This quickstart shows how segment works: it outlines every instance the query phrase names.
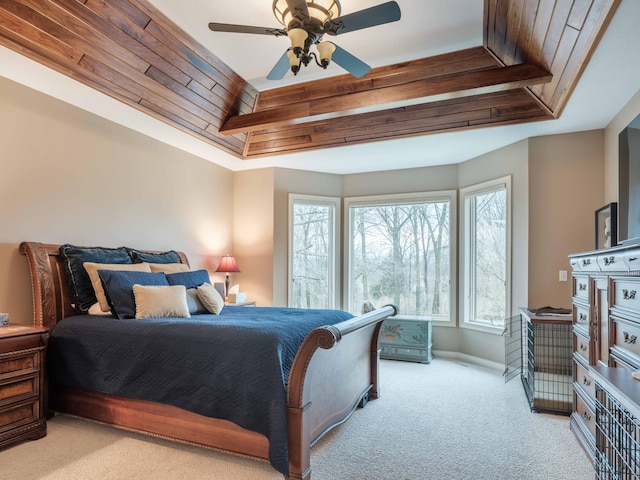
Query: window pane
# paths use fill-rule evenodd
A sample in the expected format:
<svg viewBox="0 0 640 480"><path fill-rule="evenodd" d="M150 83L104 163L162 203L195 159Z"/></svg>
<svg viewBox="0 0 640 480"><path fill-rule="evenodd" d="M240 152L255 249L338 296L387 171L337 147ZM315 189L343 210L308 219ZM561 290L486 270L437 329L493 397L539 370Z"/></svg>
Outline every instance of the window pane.
<svg viewBox="0 0 640 480"><path fill-rule="evenodd" d="M474 261L472 266L473 286L472 292L474 304L472 310L474 314L472 318L477 322L495 326L503 326L506 315L507 259L507 231L506 190L502 189L497 191L475 195L473 203L474 209L471 217L476 219L473 230L475 234L472 240L472 257Z"/></svg>
<svg viewBox="0 0 640 480"><path fill-rule="evenodd" d="M301 308L329 308L333 307L332 291L333 292L331 263L332 253L332 238L333 206L294 203L293 210L293 239L292 274L293 286L291 306Z"/></svg>
<svg viewBox="0 0 640 480"><path fill-rule="evenodd" d="M350 308L351 312L360 312L364 301L370 301L377 307L390 303L397 305L402 315L423 317L449 321L449 292L450 252L449 223L450 219L449 200L394 205L354 206L350 207L352 224L351 249L351 263Z"/></svg>

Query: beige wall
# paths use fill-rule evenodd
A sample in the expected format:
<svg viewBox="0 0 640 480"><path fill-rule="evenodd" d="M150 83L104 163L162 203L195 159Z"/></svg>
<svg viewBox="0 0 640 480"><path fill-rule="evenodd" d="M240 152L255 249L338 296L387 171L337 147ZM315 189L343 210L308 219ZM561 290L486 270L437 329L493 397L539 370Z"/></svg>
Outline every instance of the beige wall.
<svg viewBox="0 0 640 480"><path fill-rule="evenodd" d="M248 298L255 301L261 305L273 305L274 261L274 169L262 169L237 172L234 177L233 213L234 221L234 251L241 273L235 274L232 280L232 284L238 283L241 291L247 293Z"/></svg>
<svg viewBox="0 0 640 480"><path fill-rule="evenodd" d="M27 324L32 321L31 291L26 261L17 251L19 243L25 240L49 243L71 243L83 245L128 246L163 250L172 248L186 251L194 267L210 266L210 255L223 255L232 245L232 210L222 207L232 199L233 173L225 169L7 80L0 77L0 311L10 312L11 322ZM212 280L222 280L221 274L214 274Z"/></svg>
<svg viewBox="0 0 640 480"><path fill-rule="evenodd" d="M550 306L571 308L571 281L559 282L559 270L566 270L570 281L571 270L568 259L569 254L595 249L594 217L596 210L604 205L603 183L604 163L603 159L604 145L604 135L602 130L534 138L529 140L529 168L530 173L529 196L529 306L534 307Z"/></svg>

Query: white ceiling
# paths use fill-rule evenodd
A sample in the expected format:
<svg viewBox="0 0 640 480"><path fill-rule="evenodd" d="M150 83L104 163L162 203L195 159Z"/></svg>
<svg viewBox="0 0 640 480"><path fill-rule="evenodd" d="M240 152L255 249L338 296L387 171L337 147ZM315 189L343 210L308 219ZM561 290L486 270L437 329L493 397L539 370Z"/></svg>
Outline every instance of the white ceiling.
<svg viewBox="0 0 640 480"><path fill-rule="evenodd" d="M173 128L4 48L0 48L0 75L19 82L233 170L273 167L292 168L341 174L459 163L528 137L604 128L640 87L640 33L636 22L640 17L640 0L623 0L559 120L438 134L248 160L239 160L185 133ZM268 27L280 27L271 12L271 0L187 0L179 2L172 0L148 0L156 7L259 90L345 73L341 68L333 65L326 71L311 65L294 77L290 73L279 83L263 79L288 46L287 37L211 32L207 26L208 21ZM374 67L482 45L483 0L398 0L403 18L398 22L353 32L330 39ZM385 0L342 0L343 15L379 4Z"/></svg>

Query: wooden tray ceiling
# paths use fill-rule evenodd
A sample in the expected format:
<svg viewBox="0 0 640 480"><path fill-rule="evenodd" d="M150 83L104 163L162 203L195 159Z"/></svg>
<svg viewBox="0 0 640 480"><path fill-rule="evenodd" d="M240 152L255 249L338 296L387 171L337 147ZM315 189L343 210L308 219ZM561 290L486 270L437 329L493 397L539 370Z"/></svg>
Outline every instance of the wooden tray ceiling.
<svg viewBox="0 0 640 480"><path fill-rule="evenodd" d="M14 50L243 159L454 130L558 118L620 0L485 0L484 46L375 69L360 79L347 75L259 92L144 0L3 0L0 4L0 44Z"/></svg>

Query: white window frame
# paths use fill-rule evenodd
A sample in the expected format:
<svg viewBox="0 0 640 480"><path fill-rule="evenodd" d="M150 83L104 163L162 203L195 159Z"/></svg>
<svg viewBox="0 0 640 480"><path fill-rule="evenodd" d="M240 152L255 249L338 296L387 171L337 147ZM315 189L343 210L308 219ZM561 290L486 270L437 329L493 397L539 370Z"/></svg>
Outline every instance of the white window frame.
<svg viewBox="0 0 640 480"><path fill-rule="evenodd" d="M511 282L512 254L512 194L511 189L512 179L510 175L462 188L460 190L461 218L460 263L461 267L460 275L461 279L460 285L461 293L460 298L461 328L502 335L505 327L492 326L476 322L470 318L473 310L471 306L472 292L474 279L471 274L472 248L472 236L475 232L475 228L471 223L468 198L479 194L493 192L504 188L506 195L506 264L505 307L505 322L511 311L512 286Z"/></svg>
<svg viewBox="0 0 640 480"><path fill-rule="evenodd" d="M329 232L330 240L329 244L330 248L329 256L332 257L332 261L328 262L329 268L328 276L329 286L329 304L327 308L334 309L339 308L340 288L341 288L340 279L341 275L340 266L340 236L341 214L341 198L335 197L320 196L297 194L289 193L288 228L288 286L287 295L289 308L293 305L293 239L294 205L301 204L333 207L332 219L330 219Z"/></svg>
<svg viewBox="0 0 640 480"><path fill-rule="evenodd" d="M351 296L350 287L353 276L351 261L353 254L353 247L351 241L354 225L354 219L351 213L351 207L390 205L400 205L410 203L441 201L449 201L449 207L450 266L449 277L449 307L450 311L448 320L434 320L433 324L439 326L456 327L457 307L456 274L457 270L456 256L457 246L457 190L446 190L444 191L426 192L354 197L348 197L344 199L344 216L347 224L344 235L344 243L346 251L343 293L343 309L348 310L351 304ZM404 315L401 310L396 318L418 319L423 317ZM362 312L350 312L358 314Z"/></svg>

